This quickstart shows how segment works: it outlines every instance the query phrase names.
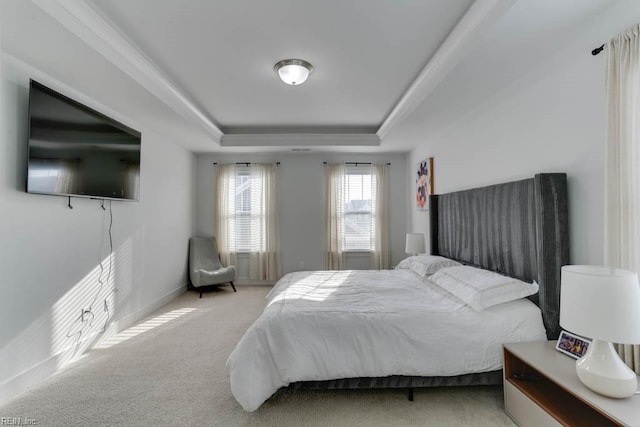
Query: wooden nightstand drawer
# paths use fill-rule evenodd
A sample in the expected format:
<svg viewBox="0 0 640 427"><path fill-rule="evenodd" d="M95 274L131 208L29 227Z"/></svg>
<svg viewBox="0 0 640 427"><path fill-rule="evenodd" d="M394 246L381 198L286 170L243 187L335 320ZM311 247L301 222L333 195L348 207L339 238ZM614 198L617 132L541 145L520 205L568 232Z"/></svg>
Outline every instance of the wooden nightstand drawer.
<svg viewBox="0 0 640 427"><path fill-rule="evenodd" d="M555 350L555 341L509 344L504 344L504 377L505 411L519 426L569 426L586 427L625 426L636 427L640 426L640 396L635 396L625 399L613 399L599 395L588 389L579 381L575 369L575 360Z"/></svg>
<svg viewBox="0 0 640 427"><path fill-rule="evenodd" d="M521 427L542 427L561 426L558 422L539 406L526 396L518 389L509 382L505 382L504 386L505 400L505 412Z"/></svg>

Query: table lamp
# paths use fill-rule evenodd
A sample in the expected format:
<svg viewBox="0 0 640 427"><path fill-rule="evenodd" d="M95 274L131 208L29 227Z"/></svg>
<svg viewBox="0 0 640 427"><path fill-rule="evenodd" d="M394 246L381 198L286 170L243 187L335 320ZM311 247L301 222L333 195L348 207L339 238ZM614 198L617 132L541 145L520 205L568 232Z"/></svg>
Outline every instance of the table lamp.
<svg viewBox="0 0 640 427"><path fill-rule="evenodd" d="M602 395L615 398L624 398L633 395L637 390L637 376L620 358L612 343L635 344L640 343L640 287L637 274L630 271L600 266L568 265L561 268L560 321L560 325L571 332L593 339L586 354L575 363L578 377L585 386Z"/></svg>
<svg viewBox="0 0 640 427"><path fill-rule="evenodd" d="M407 233L406 238L405 253L410 254L416 255L418 254L425 253L425 242L423 233Z"/></svg>

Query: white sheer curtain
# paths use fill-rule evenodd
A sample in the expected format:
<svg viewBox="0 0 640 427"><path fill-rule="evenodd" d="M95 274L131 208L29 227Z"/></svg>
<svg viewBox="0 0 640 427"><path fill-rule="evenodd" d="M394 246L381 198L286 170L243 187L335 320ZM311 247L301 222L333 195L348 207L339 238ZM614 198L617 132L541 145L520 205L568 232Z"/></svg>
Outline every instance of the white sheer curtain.
<svg viewBox="0 0 640 427"><path fill-rule="evenodd" d="M326 169L326 268L330 270L340 270L345 268L345 253L349 251L371 251L371 269L389 269L388 208L388 165L356 166L348 167L343 164L327 164Z"/></svg>
<svg viewBox="0 0 640 427"><path fill-rule="evenodd" d="M277 207L277 164L251 164L250 168L251 180L251 217L250 270L249 274L251 279L270 280L276 280L280 278L281 272Z"/></svg>
<svg viewBox="0 0 640 427"><path fill-rule="evenodd" d="M249 253L249 279L277 281L281 275L281 263L279 247L279 238L277 204L277 164L265 164L253 163L247 168L242 169L244 176L249 178L247 190L247 180L239 180L239 167L234 164L221 164L217 166L215 195L216 207L214 216L216 236L223 265L238 265L238 253Z"/></svg>
<svg viewBox="0 0 640 427"><path fill-rule="evenodd" d="M372 222L372 245L373 249L372 254L372 269L388 269L390 265L389 243L388 232L388 205L389 201L388 192L388 165L384 164L372 164L371 173L375 180L376 186L375 204Z"/></svg>
<svg viewBox="0 0 640 427"><path fill-rule="evenodd" d="M216 239L222 263L226 266L231 265L237 266L236 233L235 199L236 189L236 164L218 164L216 170L215 205L214 219Z"/></svg>
<svg viewBox="0 0 640 427"><path fill-rule="evenodd" d="M607 138L605 168L605 263L609 265L640 272L640 34L640 24L636 24L610 41L606 50L608 58L607 73ZM640 345L618 345L618 351L623 359L636 373L640 375Z"/></svg>
<svg viewBox="0 0 640 427"><path fill-rule="evenodd" d="M328 164L325 166L326 172L326 232L326 268L329 270L340 270L344 268L343 239L344 234L345 190L345 168L344 164Z"/></svg>

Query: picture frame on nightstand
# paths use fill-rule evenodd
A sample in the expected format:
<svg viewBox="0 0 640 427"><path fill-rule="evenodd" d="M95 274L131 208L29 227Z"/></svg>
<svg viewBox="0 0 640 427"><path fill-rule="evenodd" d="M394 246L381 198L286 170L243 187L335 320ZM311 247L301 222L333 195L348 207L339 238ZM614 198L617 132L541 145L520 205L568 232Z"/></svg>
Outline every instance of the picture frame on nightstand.
<svg viewBox="0 0 640 427"><path fill-rule="evenodd" d="M557 350L575 359L579 359L586 354L588 348L591 343L590 339L578 336L569 332L562 330L556 345L556 350Z"/></svg>

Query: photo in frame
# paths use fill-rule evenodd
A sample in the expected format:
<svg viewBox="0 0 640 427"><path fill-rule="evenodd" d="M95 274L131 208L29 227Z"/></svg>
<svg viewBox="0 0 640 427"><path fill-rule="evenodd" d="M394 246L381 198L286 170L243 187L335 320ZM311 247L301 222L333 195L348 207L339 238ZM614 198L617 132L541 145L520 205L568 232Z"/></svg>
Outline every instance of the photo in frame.
<svg viewBox="0 0 640 427"><path fill-rule="evenodd" d="M578 336L563 330L560 335L556 345L557 350L574 358L578 359L585 355L592 340L582 337Z"/></svg>
<svg viewBox="0 0 640 427"><path fill-rule="evenodd" d="M434 158L430 157L422 161L417 164L416 185L416 201L418 210L429 210L429 195L434 194L434 181L433 170Z"/></svg>

